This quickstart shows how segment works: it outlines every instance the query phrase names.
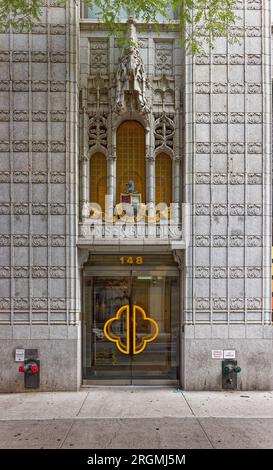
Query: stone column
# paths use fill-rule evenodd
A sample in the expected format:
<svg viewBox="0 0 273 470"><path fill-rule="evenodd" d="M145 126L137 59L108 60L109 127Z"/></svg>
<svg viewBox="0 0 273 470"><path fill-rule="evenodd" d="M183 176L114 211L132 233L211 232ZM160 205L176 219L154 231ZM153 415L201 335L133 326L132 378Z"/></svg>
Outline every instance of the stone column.
<svg viewBox="0 0 273 470"><path fill-rule="evenodd" d="M88 187L88 157L87 155L83 155L80 160L81 168L81 213L82 219L83 221L89 217L89 209L88 202L89 204Z"/></svg>
<svg viewBox="0 0 273 470"><path fill-rule="evenodd" d="M116 203L116 156L117 155L113 154L107 157L107 193L108 199L110 206L107 211L107 207L105 207L105 211L109 216L108 210L112 209L111 210L111 216L113 212L113 207Z"/></svg>
<svg viewBox="0 0 273 470"><path fill-rule="evenodd" d="M146 201L142 201L148 203L154 203L155 205L155 159L154 155L148 154L146 157L146 171L147 175L146 177L147 183L146 194Z"/></svg>
<svg viewBox="0 0 273 470"><path fill-rule="evenodd" d="M173 209L173 218L175 222L178 222L180 213L179 207L180 205L180 184L181 179L180 176L181 158L178 154L177 156L174 156L172 161L173 163L173 181L172 185L173 193L173 204L174 202Z"/></svg>

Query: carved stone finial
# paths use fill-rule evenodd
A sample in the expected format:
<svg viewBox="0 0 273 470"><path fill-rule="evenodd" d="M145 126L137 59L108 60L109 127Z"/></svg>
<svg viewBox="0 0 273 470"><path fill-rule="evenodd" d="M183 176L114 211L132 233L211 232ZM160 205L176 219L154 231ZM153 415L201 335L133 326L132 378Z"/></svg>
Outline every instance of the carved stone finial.
<svg viewBox="0 0 273 470"><path fill-rule="evenodd" d="M127 37L129 44L125 49L118 65L116 79L116 107L115 111L119 113L123 112L127 109L135 109L144 114L148 113L150 110L147 100L146 93L146 88L148 84L142 59L138 48L136 26L133 18L128 18L128 32Z"/></svg>

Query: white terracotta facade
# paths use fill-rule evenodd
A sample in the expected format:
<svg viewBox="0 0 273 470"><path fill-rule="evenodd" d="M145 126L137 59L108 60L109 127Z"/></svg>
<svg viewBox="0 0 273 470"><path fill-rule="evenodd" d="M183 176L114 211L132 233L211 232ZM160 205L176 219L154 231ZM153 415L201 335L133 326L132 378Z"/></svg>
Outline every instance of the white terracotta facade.
<svg viewBox="0 0 273 470"><path fill-rule="evenodd" d="M133 28L132 34L136 34L143 68L136 88L138 101L130 107L124 92L126 84L118 67L124 52L109 32L98 28L94 21L80 17L79 9L72 0L65 10L48 0L42 9L41 21L32 32L0 34L0 324L1 352L0 391L23 391L23 381L13 357L15 348L38 348L41 362L41 390L77 390L82 384L82 309L81 286L83 269L90 253L111 254L132 252L160 256L162 252L171 254L180 272L179 336L180 340L179 380L183 388L191 390L221 389L221 362L211 358L213 349L233 349L242 370L239 380L240 389L273 389L273 365L271 291L271 235L272 215L271 192L272 179L271 160L271 33L269 0L246 0L237 2L237 13L241 18L231 33L240 37L240 43L230 45L225 38L218 38L214 49L193 58L184 54L177 35L162 24L160 36L150 28ZM119 197L116 193L116 130L123 121L138 120L146 130L146 203L155 202L155 163L157 154L163 150L172 158L172 201L179 205L173 221L147 227L145 223L135 225L129 234L115 222L106 235L104 221L94 224L89 217L89 166L93 153L100 151L107 157L107 192L114 205Z"/></svg>

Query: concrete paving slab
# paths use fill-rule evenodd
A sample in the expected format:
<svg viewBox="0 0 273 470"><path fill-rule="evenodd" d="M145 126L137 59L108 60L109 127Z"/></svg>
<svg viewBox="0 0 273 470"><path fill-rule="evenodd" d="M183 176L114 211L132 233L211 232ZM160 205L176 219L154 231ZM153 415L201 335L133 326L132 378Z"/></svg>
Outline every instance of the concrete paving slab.
<svg viewBox="0 0 273 470"><path fill-rule="evenodd" d="M179 417L188 417L192 416L192 412L187 404L181 391L173 388L153 387L155 388L145 387L132 387L128 388L124 387L111 387L111 389L103 387L99 387L90 389L88 396L83 405L79 415L80 418L94 417L99 418L138 418L142 417L146 418Z"/></svg>
<svg viewBox="0 0 273 470"><path fill-rule="evenodd" d="M212 447L197 419L193 418L174 419L176 418L150 419L145 418L139 419L130 418L120 419L89 419L77 420L76 419L61 448L118 449L158 449L175 448L179 449L210 448Z"/></svg>
<svg viewBox="0 0 273 470"><path fill-rule="evenodd" d="M81 391L79 392L45 392L41 393L37 392L14 394L0 394L0 420L38 419L74 418L80 410L89 391Z"/></svg>
<svg viewBox="0 0 273 470"><path fill-rule="evenodd" d="M264 417L273 418L273 393L271 392L254 391L248 392L233 391L227 392L219 391L221 392L183 392L184 397L191 408L195 416L204 417L231 417L231 416L240 418L249 417L255 418Z"/></svg>
<svg viewBox="0 0 273 470"><path fill-rule="evenodd" d="M221 448L232 449L273 449L273 419L269 418L231 418L199 418L199 421L213 445L214 448L223 449Z"/></svg>
<svg viewBox="0 0 273 470"><path fill-rule="evenodd" d="M43 449L51 449L60 448L68 433L73 421L69 420L34 420L29 421L23 420L18 421L12 420L14 421L0 421L0 449L36 449L34 448Z"/></svg>

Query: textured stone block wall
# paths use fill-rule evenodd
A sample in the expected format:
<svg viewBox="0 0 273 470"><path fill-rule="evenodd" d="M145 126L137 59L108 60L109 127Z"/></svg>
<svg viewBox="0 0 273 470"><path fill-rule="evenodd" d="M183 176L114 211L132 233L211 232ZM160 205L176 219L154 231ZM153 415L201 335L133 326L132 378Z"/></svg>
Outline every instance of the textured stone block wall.
<svg viewBox="0 0 273 470"><path fill-rule="evenodd" d="M186 199L193 205L190 224L192 244L186 253L185 280L185 337L194 341L194 352L189 353L189 343L186 347L185 361L192 372L191 359L195 356L193 362L202 361L205 340L206 346L206 361L217 339L225 338L225 347L231 347L234 339L272 338L272 333L263 326L271 324L271 136L271 109L270 2L257 0L237 1L236 13L240 19L230 33L239 36L240 44L229 44L225 38L219 38L214 49L192 59L188 57L186 65ZM270 348L266 347L268 354L268 365L272 359L272 339ZM242 354L249 354L245 343ZM218 387L217 376L213 376L214 384ZM191 387L194 380L193 375L189 382ZM239 341L236 352L240 355Z"/></svg>
<svg viewBox="0 0 273 470"><path fill-rule="evenodd" d="M31 346L31 339L45 339L54 338L54 326L64 325L61 338L69 341L68 325L77 324L79 307L76 303L77 282L76 260L77 174L77 54L77 12L73 1L66 9L57 7L52 0L47 0L42 8L40 23L36 25L33 32L14 32L0 35L0 215L1 219L0 234L0 334L3 339L19 341L23 347ZM8 345L6 360L13 361L12 350ZM60 339L60 330L56 336Z"/></svg>

